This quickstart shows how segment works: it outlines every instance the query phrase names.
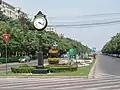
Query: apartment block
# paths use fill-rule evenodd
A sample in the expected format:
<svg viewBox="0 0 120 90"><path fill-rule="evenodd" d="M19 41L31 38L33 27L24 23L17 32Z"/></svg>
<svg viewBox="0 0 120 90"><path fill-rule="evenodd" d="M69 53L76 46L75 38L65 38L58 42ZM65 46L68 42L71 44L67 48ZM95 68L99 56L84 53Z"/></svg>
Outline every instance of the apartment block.
<svg viewBox="0 0 120 90"><path fill-rule="evenodd" d="M23 15L25 16L23 17L27 17L27 14L22 11L21 8L17 7L15 7L2 0L0 0L0 11L2 11L4 15L8 16L9 18L16 19Z"/></svg>

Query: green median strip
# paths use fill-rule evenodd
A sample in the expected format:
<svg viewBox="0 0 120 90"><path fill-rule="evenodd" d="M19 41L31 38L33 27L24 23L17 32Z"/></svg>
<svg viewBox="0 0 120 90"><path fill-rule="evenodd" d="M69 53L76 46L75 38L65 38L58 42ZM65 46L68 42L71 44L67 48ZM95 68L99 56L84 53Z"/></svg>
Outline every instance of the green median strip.
<svg viewBox="0 0 120 90"><path fill-rule="evenodd" d="M52 76L50 77L55 76L86 76L87 77L90 71L90 70L92 67L95 61L94 59L93 63L88 66L80 67L76 70L78 71L68 71L56 73L44 74L38 74L24 73L18 73L8 72L8 74L4 73L6 72L0 73L0 76Z"/></svg>

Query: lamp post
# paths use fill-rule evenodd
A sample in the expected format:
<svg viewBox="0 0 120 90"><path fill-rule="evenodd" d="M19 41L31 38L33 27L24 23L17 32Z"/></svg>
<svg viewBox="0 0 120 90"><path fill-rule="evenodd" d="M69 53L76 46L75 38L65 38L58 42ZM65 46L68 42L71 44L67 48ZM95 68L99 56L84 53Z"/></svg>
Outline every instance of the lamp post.
<svg viewBox="0 0 120 90"><path fill-rule="evenodd" d="M22 31L24 31L25 18L25 14L23 12L22 15L21 13L19 17L21 22Z"/></svg>

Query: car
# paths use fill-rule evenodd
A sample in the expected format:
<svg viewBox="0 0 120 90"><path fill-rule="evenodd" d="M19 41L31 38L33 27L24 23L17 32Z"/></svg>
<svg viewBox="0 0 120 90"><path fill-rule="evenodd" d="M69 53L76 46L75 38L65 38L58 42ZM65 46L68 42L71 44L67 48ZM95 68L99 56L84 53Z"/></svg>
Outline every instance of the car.
<svg viewBox="0 0 120 90"><path fill-rule="evenodd" d="M31 60L29 56L23 56L21 57L17 60L21 63L30 62L30 60Z"/></svg>

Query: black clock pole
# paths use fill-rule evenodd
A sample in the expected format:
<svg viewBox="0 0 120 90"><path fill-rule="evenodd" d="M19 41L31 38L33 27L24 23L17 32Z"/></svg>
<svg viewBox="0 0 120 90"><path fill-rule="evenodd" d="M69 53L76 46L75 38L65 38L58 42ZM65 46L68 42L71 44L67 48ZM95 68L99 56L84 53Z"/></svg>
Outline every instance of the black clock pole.
<svg viewBox="0 0 120 90"><path fill-rule="evenodd" d="M40 68L44 68L44 62L43 55L42 48L41 44L43 43L42 40L42 36L43 32L41 30L39 40L39 45L38 58L38 67Z"/></svg>
<svg viewBox="0 0 120 90"><path fill-rule="evenodd" d="M32 71L33 74L44 74L48 73L48 70L44 68L44 62L42 48L42 43L43 43L42 39L42 35L44 32L43 31L47 26L47 20L45 15L41 13L43 12L39 11L38 13L34 18L34 19L44 17L46 21L46 25L41 29L38 29L35 27L37 30L39 34L38 39L39 37L39 50L37 54L38 56L38 65L35 70Z"/></svg>

